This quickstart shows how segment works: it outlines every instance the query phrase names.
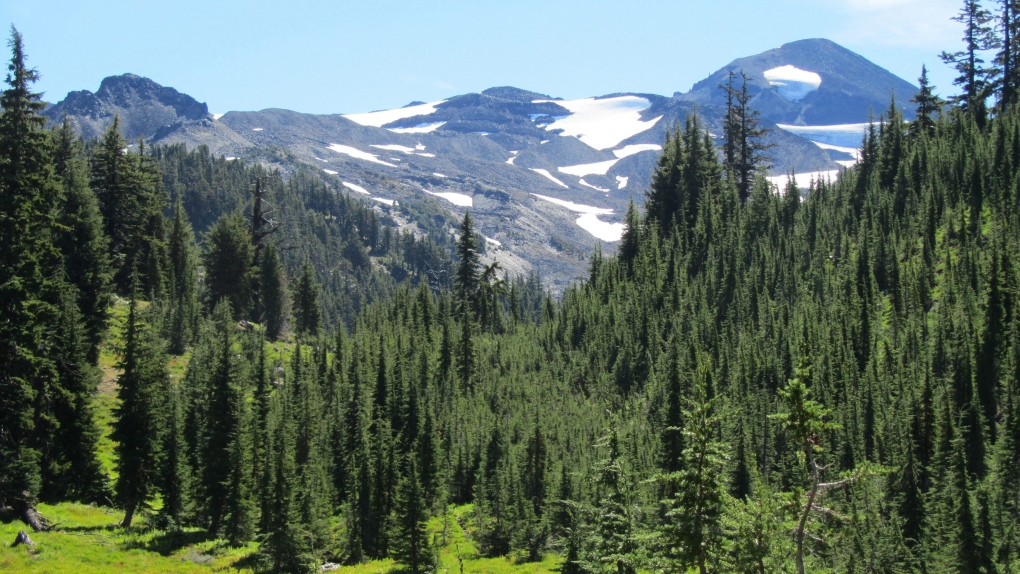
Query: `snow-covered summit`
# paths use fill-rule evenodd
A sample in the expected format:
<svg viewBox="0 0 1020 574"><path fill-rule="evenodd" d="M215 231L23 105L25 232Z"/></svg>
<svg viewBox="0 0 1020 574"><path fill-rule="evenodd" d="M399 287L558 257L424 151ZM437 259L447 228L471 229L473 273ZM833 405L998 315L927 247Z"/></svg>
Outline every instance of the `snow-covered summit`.
<svg viewBox="0 0 1020 574"><path fill-rule="evenodd" d="M785 65L764 71L764 76L771 86L775 87L779 94L789 101L798 102L810 93L818 89L822 82L821 77L816 73L800 69L792 65Z"/></svg>

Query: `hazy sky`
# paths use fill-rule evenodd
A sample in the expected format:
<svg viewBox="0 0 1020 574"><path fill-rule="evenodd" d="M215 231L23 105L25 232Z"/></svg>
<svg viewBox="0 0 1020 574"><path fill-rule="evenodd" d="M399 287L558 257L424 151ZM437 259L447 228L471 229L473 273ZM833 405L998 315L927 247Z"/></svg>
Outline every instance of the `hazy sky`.
<svg viewBox="0 0 1020 574"><path fill-rule="evenodd" d="M923 62L942 96L953 92L951 71L936 57L941 50L959 50L961 27L948 19L958 11L960 0L828 0L540 1L520 0L428 1L209 1L173 0L128 2L0 0L0 24L14 24L23 34L30 64L43 75L36 87L53 103L72 90L96 90L105 76L131 72L175 88L208 103L211 113L277 107L312 113L348 113L398 107L414 100L430 101L501 85L511 85L569 99L627 91L667 95L684 90L730 61L803 38L828 37L915 84Z"/></svg>

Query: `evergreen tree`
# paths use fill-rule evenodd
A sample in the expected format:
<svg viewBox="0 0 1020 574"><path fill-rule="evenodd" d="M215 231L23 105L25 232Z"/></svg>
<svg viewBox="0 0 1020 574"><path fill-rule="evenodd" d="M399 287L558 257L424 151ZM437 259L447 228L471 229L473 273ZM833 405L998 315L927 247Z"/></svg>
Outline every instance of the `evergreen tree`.
<svg viewBox="0 0 1020 574"><path fill-rule="evenodd" d="M926 66L922 65L921 75L918 80L919 84L919 90L910 101L916 104L916 117L910 128L911 132L916 135L922 133L931 136L935 128L935 120L934 115L941 113L943 102L934 92L934 87L929 82Z"/></svg>
<svg viewBox="0 0 1020 574"><path fill-rule="evenodd" d="M594 507L586 509L589 517L586 527L587 538L579 562L586 571L622 574L633 574L637 569L637 556L638 548L635 513L630 490L629 479L623 463L617 431L614 427L608 436L601 441L601 446L608 449L606 458L599 462L594 471L595 484L598 500Z"/></svg>
<svg viewBox="0 0 1020 574"><path fill-rule="evenodd" d="M91 363L98 362L99 347L106 328L108 308L111 301L110 293L111 269L107 250L109 241L105 235L97 198L89 186L89 173L81 143L77 141L70 123L65 119L61 128L54 132L54 156L55 170L64 187L57 222L63 229L56 237L57 246L61 252L67 279L77 290L77 305L84 321L90 350L88 356Z"/></svg>
<svg viewBox="0 0 1020 574"><path fill-rule="evenodd" d="M393 531L390 537L391 543L391 552L394 559L412 574L435 571L435 558L429 537L427 525L429 515L423 491L419 482L416 462L411 457L407 464L407 469L398 486L394 512Z"/></svg>
<svg viewBox="0 0 1020 574"><path fill-rule="evenodd" d="M289 320L289 312L291 305L286 279L286 275L274 244L268 242L261 259L261 268L259 272L261 285L261 299L264 316L257 318L264 323L266 331L266 337L272 341L278 340L285 331Z"/></svg>
<svg viewBox="0 0 1020 574"><path fill-rule="evenodd" d="M474 319L477 311L477 302L480 280L480 267L477 239L469 211L465 211L460 227L459 236L456 249L459 262L456 273L454 286L456 298L458 316L463 323Z"/></svg>
<svg viewBox="0 0 1020 574"><path fill-rule="evenodd" d="M697 384L686 415L687 423L684 428L686 446L682 454L681 470L662 477L676 484L676 494L664 503L668 508L662 528L668 556L677 561L670 569L682 572L694 567L703 574L715 569L721 555L723 540L721 523L724 495L722 472L725 456L722 445L715 438L720 419L713 411L714 401L708 398L704 380Z"/></svg>
<svg viewBox="0 0 1020 574"><path fill-rule="evenodd" d="M252 248L244 221L240 214L236 213L226 214L219 218L208 232L205 241L206 249L202 256L202 262L205 273L205 282L208 292L208 308L213 310L222 299L229 302L232 314L235 319L246 316L251 304L251 271Z"/></svg>
<svg viewBox="0 0 1020 574"><path fill-rule="evenodd" d="M0 433L0 503L10 507L36 531L46 527L35 508L40 486L40 445L35 405L38 399L44 399L56 376L53 360L42 351L49 347L56 325L58 296L62 287L55 278L60 261L50 234L58 191L47 152L47 136L42 130L46 120L38 114L44 107L39 94L30 91L30 84L38 79L38 72L27 67L21 34L12 27L9 45L12 51L6 82L9 87L0 94L0 263L0 375L0 420L4 421L4 432Z"/></svg>
<svg viewBox="0 0 1020 574"><path fill-rule="evenodd" d="M42 498L52 500L69 499L92 503L105 503L111 494L108 484L109 479L98 457L98 449L101 433L95 419L94 397L101 378L99 370L92 362L89 356L92 350L85 324L78 312L74 288L69 288L64 294L56 343L57 367L59 375L59 392L55 392L51 398L53 415L58 422L52 447L44 458Z"/></svg>
<svg viewBox="0 0 1020 574"><path fill-rule="evenodd" d="M168 342L169 352L176 355L182 355L196 334L198 321L197 284L197 265L194 242L194 235L179 198L174 208L174 215L168 240L168 281L166 297L166 317L164 330Z"/></svg>
<svg viewBox="0 0 1020 574"><path fill-rule="evenodd" d="M955 69L959 76L953 82L962 89L962 93L950 101L971 112L981 124L985 114L985 102L990 93L989 69L985 67L981 54L995 45L994 29L989 25L992 19L991 13L981 5L980 0L963 0L963 6L954 20L964 25L964 49L956 52L941 52L940 58Z"/></svg>
<svg viewBox="0 0 1020 574"><path fill-rule="evenodd" d="M116 444L117 467L116 495L126 511L122 526L129 527L138 508L147 504L153 494L158 476L159 439L162 428L160 394L169 384L166 358L161 343L148 323L140 315L137 300L132 296L127 320L122 358L119 366L122 372L118 379L118 397L121 404L116 408L112 436Z"/></svg>
<svg viewBox="0 0 1020 574"><path fill-rule="evenodd" d="M309 260L305 260L295 294L294 309L295 331L300 335L306 335L313 338L318 335L320 324L319 295L320 288L315 279L315 272Z"/></svg>
<svg viewBox="0 0 1020 574"><path fill-rule="evenodd" d="M213 327L210 337L205 343L212 351L211 375L204 390L208 406L208 418L205 422L201 439L201 451L203 463L201 470L202 506L210 533L218 534L223 526L227 511L227 491L230 486L231 473L235 471L232 461L235 454L243 458L247 456L246 445L242 445L236 454L233 443L240 437L240 408L243 401L243 381L246 374L236 355L234 334L236 330L228 301L221 301L213 312ZM239 484L238 489L247 489L245 485ZM240 506L244 501L235 501Z"/></svg>
<svg viewBox="0 0 1020 574"><path fill-rule="evenodd" d="M192 508L192 490L191 471L186 450L187 444L185 434L185 414L183 393L179 385L172 384L163 392L162 399L166 410L162 432L159 443L159 450L161 457L158 476L158 486L163 502L161 514L172 526L180 526L190 515Z"/></svg>

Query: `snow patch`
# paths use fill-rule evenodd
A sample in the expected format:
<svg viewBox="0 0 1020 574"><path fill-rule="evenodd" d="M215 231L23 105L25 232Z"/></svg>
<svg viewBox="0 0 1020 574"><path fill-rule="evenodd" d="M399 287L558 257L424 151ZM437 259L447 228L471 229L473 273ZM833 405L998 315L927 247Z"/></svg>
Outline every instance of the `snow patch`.
<svg viewBox="0 0 1020 574"><path fill-rule="evenodd" d="M346 182L342 182L343 186L351 190L361 194L370 195L370 193L364 188L358 185L352 183Z"/></svg>
<svg viewBox="0 0 1020 574"><path fill-rule="evenodd" d="M561 181L548 172L547 170L539 168L531 168L531 170L539 174L555 183L560 186L564 188L569 188L569 186L565 184Z"/></svg>
<svg viewBox="0 0 1020 574"><path fill-rule="evenodd" d="M214 120L218 120L224 116L226 114L222 113L214 113L216 114L212 114Z"/></svg>
<svg viewBox="0 0 1020 574"><path fill-rule="evenodd" d="M515 151L510 151L511 154L513 154L506 162L507 164L514 165L514 161L519 153L519 150Z"/></svg>
<svg viewBox="0 0 1020 574"><path fill-rule="evenodd" d="M389 206L393 206L397 203L395 200L378 197L372 197L371 199L387 205Z"/></svg>
<svg viewBox="0 0 1020 574"><path fill-rule="evenodd" d="M464 194L452 192L435 192L425 191L430 195L436 196L444 199L460 207L473 207L473 197Z"/></svg>
<svg viewBox="0 0 1020 574"><path fill-rule="evenodd" d="M391 151L398 151L402 152L406 154L411 154L415 152L415 149L410 147L397 144L387 144L383 145L377 144L371 144L369 147Z"/></svg>
<svg viewBox="0 0 1020 574"><path fill-rule="evenodd" d="M618 158L623 158L645 151L658 151L663 149L659 144L631 144L617 150L613 150L614 155Z"/></svg>
<svg viewBox="0 0 1020 574"><path fill-rule="evenodd" d="M622 176L616 176L616 181L618 184L618 189L624 189L627 185L630 177Z"/></svg>
<svg viewBox="0 0 1020 574"><path fill-rule="evenodd" d="M496 246L497 247L502 247L502 243L499 241L495 239L483 236L486 241L487 242L492 244Z"/></svg>
<svg viewBox="0 0 1020 574"><path fill-rule="evenodd" d="M427 123L419 124L413 127L407 128L386 128L390 131L403 134L410 133L429 133L437 129L446 123L444 120L439 122Z"/></svg>
<svg viewBox="0 0 1020 574"><path fill-rule="evenodd" d="M445 102L446 100L395 109L363 113L344 115L344 117L354 122L364 126L380 127L398 120L411 117L429 115L435 113L437 106Z"/></svg>
<svg viewBox="0 0 1020 574"><path fill-rule="evenodd" d="M327 148L337 153L346 155L358 159L392 167L399 167L394 164L378 159L378 156L357 149L353 147L335 143L329 145Z"/></svg>
<svg viewBox="0 0 1020 574"><path fill-rule="evenodd" d="M416 155L422 157L432 158L436 157L435 154L429 153L416 153L413 155Z"/></svg>
<svg viewBox="0 0 1020 574"><path fill-rule="evenodd" d="M327 169L323 169L324 172L331 175L338 175L338 172L333 170Z"/></svg>
<svg viewBox="0 0 1020 574"><path fill-rule="evenodd" d="M845 167L853 167L860 159L861 150L857 148L846 147L817 142L812 142L817 146L822 149L835 151L845 153L851 155L853 159L849 160L833 160L837 163Z"/></svg>
<svg viewBox="0 0 1020 574"><path fill-rule="evenodd" d="M561 167L557 168L559 172L565 173L581 177L585 175L605 175L612 166L620 160L617 159L600 162Z"/></svg>
<svg viewBox="0 0 1020 574"><path fill-rule="evenodd" d="M260 127L258 128L252 128L252 131L259 132L263 131L265 129Z"/></svg>
<svg viewBox="0 0 1020 574"><path fill-rule="evenodd" d="M606 188L602 188L588 183L583 178L579 180L579 184L599 191L608 193L610 190Z"/></svg>
<svg viewBox="0 0 1020 574"><path fill-rule="evenodd" d="M449 177L444 174L436 172L433 172L432 175L438 177L442 178L446 178Z"/></svg>
<svg viewBox="0 0 1020 574"><path fill-rule="evenodd" d="M660 120L662 116L646 121L641 120L641 113L652 105L646 98L635 96L621 96L611 98L599 99L591 98L576 100L536 100L532 103L552 102L569 110L571 115L557 118L544 129L552 131L561 130L560 135L577 137L581 141L593 148L601 150L614 147L624 140L651 128Z"/></svg>
<svg viewBox="0 0 1020 574"><path fill-rule="evenodd" d="M237 158L233 156L223 158L227 161L232 161L237 159Z"/></svg>
<svg viewBox="0 0 1020 574"><path fill-rule="evenodd" d="M418 142L415 147L415 150L422 151L424 151L426 148L427 147L419 142Z"/></svg>
<svg viewBox="0 0 1020 574"><path fill-rule="evenodd" d="M818 89L822 81L821 77L816 73L799 69L790 64L764 71L764 76L771 86L775 87L781 96L789 101L798 102L810 93Z"/></svg>
<svg viewBox="0 0 1020 574"><path fill-rule="evenodd" d="M797 187L801 189L808 189L812 181L818 182L822 180L831 181L837 178L841 170L829 170L825 171L819 171L794 174L794 182ZM781 189L785 188L790 178L789 174L780 175L765 177L769 182Z"/></svg>
<svg viewBox="0 0 1020 574"><path fill-rule="evenodd" d="M601 221L597 216L602 215L612 215L612 209L594 207L555 198L532 193L531 195L580 214L576 221L577 225L598 239L609 242L620 241L625 225L621 223L613 223Z"/></svg>

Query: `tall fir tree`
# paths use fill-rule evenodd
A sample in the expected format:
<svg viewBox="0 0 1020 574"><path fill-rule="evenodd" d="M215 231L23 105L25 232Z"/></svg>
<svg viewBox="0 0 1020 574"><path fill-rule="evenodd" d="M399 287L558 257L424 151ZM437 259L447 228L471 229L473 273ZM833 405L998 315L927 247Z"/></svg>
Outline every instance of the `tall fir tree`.
<svg viewBox="0 0 1020 574"><path fill-rule="evenodd" d="M162 344L148 322L143 317L136 298L132 296L125 330L124 345L120 367L122 372L117 381L120 404L115 410L112 437L116 444L115 450L117 471L116 494L125 511L122 526L130 528L136 511L147 504L153 495L158 477L159 441L162 427L161 406L161 393L168 385L169 374Z"/></svg>
<svg viewBox="0 0 1020 574"><path fill-rule="evenodd" d="M49 434L36 429L39 413L56 381L56 366L45 350L51 346L58 317L59 293L63 288L57 272L61 262L51 234L59 190L50 165L46 133L42 130L46 120L39 115L44 107L39 94L31 92L30 85L40 78L35 70L27 67L22 37L12 26L9 44L12 51L6 82L8 87L0 96L0 260L0 372L0 420L4 421L4 432L0 433L0 502L10 507L36 531L46 526L35 508L40 487L40 440L45 441Z"/></svg>

